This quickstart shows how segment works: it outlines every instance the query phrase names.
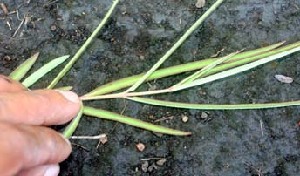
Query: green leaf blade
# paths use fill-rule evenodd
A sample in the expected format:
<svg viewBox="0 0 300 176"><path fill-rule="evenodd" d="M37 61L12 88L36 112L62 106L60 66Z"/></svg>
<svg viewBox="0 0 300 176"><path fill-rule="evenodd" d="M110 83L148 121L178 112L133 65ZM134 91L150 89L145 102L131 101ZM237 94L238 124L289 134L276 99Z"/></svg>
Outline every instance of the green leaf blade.
<svg viewBox="0 0 300 176"><path fill-rule="evenodd" d="M275 49L283 45L285 43L284 41L279 43L274 44L264 47L248 51L246 51L238 53L228 60L228 62L231 62L245 58L254 57L258 55L262 54Z"/></svg>
<svg viewBox="0 0 300 176"><path fill-rule="evenodd" d="M300 105L300 101L293 101L274 103L267 103L247 104L198 104L190 103L176 102L161 100L154 99L148 98L135 97L133 98L127 98L129 99L138 102L151 105L158 106L162 106L176 108L188 109L203 110L245 110L258 109L277 108L291 106L298 106Z"/></svg>
<svg viewBox="0 0 300 176"><path fill-rule="evenodd" d="M260 52L260 49L256 49L259 51L259 54L252 55L251 57L239 57L238 59L234 59L234 61L232 61L233 58L238 55L242 56L244 52L236 55L231 58L230 58L228 63L220 64L222 65L217 66L211 70L206 73L204 73L203 77L207 76L223 71L239 66L253 62L259 60L263 58L269 57L280 53L300 47L300 42L298 42L291 44L287 45L271 50L270 50L267 52ZM280 44L275 44L268 47L266 48L274 47L277 45L281 44L279 43ZM253 51L248 51L251 52Z"/></svg>
<svg viewBox="0 0 300 176"><path fill-rule="evenodd" d="M36 61L39 55L39 53L35 53L35 54L26 60L21 64L12 72L10 73L9 77L13 79L13 80L20 81L26 74L31 68Z"/></svg>
<svg viewBox="0 0 300 176"><path fill-rule="evenodd" d="M138 119L132 118L115 113L103 110L85 106L83 112L86 115L103 119L111 120L119 122L125 124L144 129L149 131L166 134L173 135L184 136L192 134L189 132L185 132L157 125L152 124L147 122L142 121Z"/></svg>
<svg viewBox="0 0 300 176"><path fill-rule="evenodd" d="M180 85L176 87L176 91L179 90L187 89L187 88L201 85L212 82L216 80L217 80L229 77L239 73L247 71L252 69L256 67L267 63L286 56L292 54L292 53L300 51L300 46L299 46L290 50L286 50L270 56L263 58L260 59L253 62L236 67L228 70L219 72L215 74L202 78L197 79L190 83L184 84L185 85Z"/></svg>
<svg viewBox="0 0 300 176"><path fill-rule="evenodd" d="M46 74L55 68L59 65L63 63L68 57L69 59L69 55L66 55L52 60L33 73L21 83L25 86L28 87L29 87L35 83Z"/></svg>
<svg viewBox="0 0 300 176"><path fill-rule="evenodd" d="M182 81L172 87L175 89L176 89L176 86L179 85L187 84L192 82L197 79L201 78L204 74L208 72L214 68L218 65L222 64L223 63L229 59L231 58L239 52L235 52L237 53L232 53L226 56L219 59L218 59L210 64L209 64L200 70L195 72L195 73L182 80Z"/></svg>

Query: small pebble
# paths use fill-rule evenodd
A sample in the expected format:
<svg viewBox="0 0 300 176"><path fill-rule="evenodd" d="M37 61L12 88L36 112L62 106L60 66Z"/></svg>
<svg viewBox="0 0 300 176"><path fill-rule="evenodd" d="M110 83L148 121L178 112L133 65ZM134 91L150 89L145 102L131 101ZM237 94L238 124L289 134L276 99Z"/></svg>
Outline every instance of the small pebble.
<svg viewBox="0 0 300 176"><path fill-rule="evenodd" d="M200 8L204 7L204 6L206 2L205 0L197 0L197 2L195 4L196 8Z"/></svg>
<svg viewBox="0 0 300 176"><path fill-rule="evenodd" d="M186 115L182 115L181 118L182 122L186 123L188 121L188 117Z"/></svg>
<svg viewBox="0 0 300 176"><path fill-rule="evenodd" d="M143 172L147 172L148 171L148 167L149 165L148 161L144 161L142 165L141 164L141 169Z"/></svg>
<svg viewBox="0 0 300 176"><path fill-rule="evenodd" d="M4 3L0 3L0 6L4 14L4 15L8 15L9 13L9 11Z"/></svg>
<svg viewBox="0 0 300 176"><path fill-rule="evenodd" d="M155 163L159 166L163 166L166 162L168 160L164 158L159 160Z"/></svg>
<svg viewBox="0 0 300 176"><path fill-rule="evenodd" d="M208 113L204 112L201 112L201 119L207 119L208 117Z"/></svg>
<svg viewBox="0 0 300 176"><path fill-rule="evenodd" d="M280 82L284 83L289 84L293 82L293 78L282 75L275 75L275 78Z"/></svg>
<svg viewBox="0 0 300 176"><path fill-rule="evenodd" d="M152 165L148 167L148 172L152 172L152 171L157 169L157 165L156 167L155 164L152 164Z"/></svg>
<svg viewBox="0 0 300 176"><path fill-rule="evenodd" d="M139 57L141 60L145 60L145 56L144 55L140 55Z"/></svg>
<svg viewBox="0 0 300 176"><path fill-rule="evenodd" d="M139 152L143 152L145 150L146 146L144 144L140 143L139 143L135 145L137 146L136 147Z"/></svg>
<svg viewBox="0 0 300 176"><path fill-rule="evenodd" d="M50 30L53 31L55 31L57 28L57 26L53 24L53 25L50 26Z"/></svg>

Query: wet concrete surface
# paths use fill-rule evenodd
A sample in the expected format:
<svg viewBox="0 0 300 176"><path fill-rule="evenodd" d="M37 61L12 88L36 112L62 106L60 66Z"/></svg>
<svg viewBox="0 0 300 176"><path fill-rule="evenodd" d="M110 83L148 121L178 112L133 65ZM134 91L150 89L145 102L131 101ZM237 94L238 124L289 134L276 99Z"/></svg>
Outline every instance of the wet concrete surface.
<svg viewBox="0 0 300 176"><path fill-rule="evenodd" d="M83 118L75 135L97 135L105 132L108 136L108 142L103 145L94 140L73 140L73 151L68 160L61 164L61 175L221 175L296 175L300 172L299 127L299 107L291 107L265 110L213 111L180 110L171 108L155 107L122 100L110 100L87 103L90 105L117 112L151 122L163 118L169 118L156 124L193 132L192 136L186 137L163 136L125 125L88 117ZM195 2L186 0L153 1L130 0L121 2L101 34L59 85L72 85L75 91L81 95L95 87L113 80L142 72L149 68L212 3L210 0L201 10L195 7ZM0 57L1 73L7 74L26 58L39 50L41 54L35 69L55 57L74 53L98 24L111 4L108 0L75 1L71 0L61 1L16 1L4 1L10 14L1 13L0 38ZM300 40L300 0L294 0L243 0L239 1L227 0L186 42L163 66L168 66L206 58L216 53L224 48L224 54L243 49L252 49L283 41L290 43ZM158 96L162 99L200 103L246 103L284 101L299 99L300 52L263 66L245 73L199 87L192 88L181 92ZM180 80L181 76L154 81L141 87L146 90L151 86L162 88ZM274 77L278 73L294 78L294 82L290 84L279 83ZM40 82L34 88L44 88L55 74L54 73ZM135 146L138 143L143 143L147 148L142 152L138 152ZM187 115L188 121L184 124L180 118ZM156 163L163 158L167 160L162 164Z"/></svg>

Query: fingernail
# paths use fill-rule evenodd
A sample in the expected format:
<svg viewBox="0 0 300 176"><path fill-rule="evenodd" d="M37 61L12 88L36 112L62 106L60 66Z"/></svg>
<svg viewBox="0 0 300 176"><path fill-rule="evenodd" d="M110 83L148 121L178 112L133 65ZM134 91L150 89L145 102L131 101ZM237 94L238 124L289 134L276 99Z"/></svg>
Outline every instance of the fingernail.
<svg viewBox="0 0 300 176"><path fill-rule="evenodd" d="M49 166L46 170L44 174L44 176L58 176L59 172L59 166L57 165L52 165L50 166Z"/></svg>
<svg viewBox="0 0 300 176"><path fill-rule="evenodd" d="M79 98L77 94L71 91L62 91L58 90L58 92L62 94L65 98L74 103L79 103L80 102Z"/></svg>

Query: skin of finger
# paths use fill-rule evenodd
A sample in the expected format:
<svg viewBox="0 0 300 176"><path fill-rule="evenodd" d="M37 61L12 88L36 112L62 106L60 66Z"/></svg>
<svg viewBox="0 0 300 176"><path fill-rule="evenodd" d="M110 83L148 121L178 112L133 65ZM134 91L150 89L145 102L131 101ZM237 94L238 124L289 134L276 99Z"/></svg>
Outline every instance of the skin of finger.
<svg viewBox="0 0 300 176"><path fill-rule="evenodd" d="M47 171L48 168L49 170L49 167L57 167L59 173L59 166L57 165L47 165L45 166L38 166L24 170L18 173L18 176L44 176L46 171ZM57 174L58 176L58 173Z"/></svg>
<svg viewBox="0 0 300 176"><path fill-rule="evenodd" d="M39 90L35 91L25 91L9 93L10 92L4 92L0 93L0 121L8 122L13 123L19 124L42 125L58 125L63 124L67 122L76 116L80 109L80 102L76 103L69 101L62 95L58 92L53 90Z"/></svg>
<svg viewBox="0 0 300 176"><path fill-rule="evenodd" d="M28 90L27 88L20 83L8 77L1 75L0 76L0 92L14 92Z"/></svg>
<svg viewBox="0 0 300 176"><path fill-rule="evenodd" d="M6 176L7 175L16 175L21 171L38 166L56 164L64 160L68 157L71 152L71 146L63 137L53 130L48 128L39 126L21 125L5 123L0 123L0 127L1 131L0 136L0 175Z"/></svg>

